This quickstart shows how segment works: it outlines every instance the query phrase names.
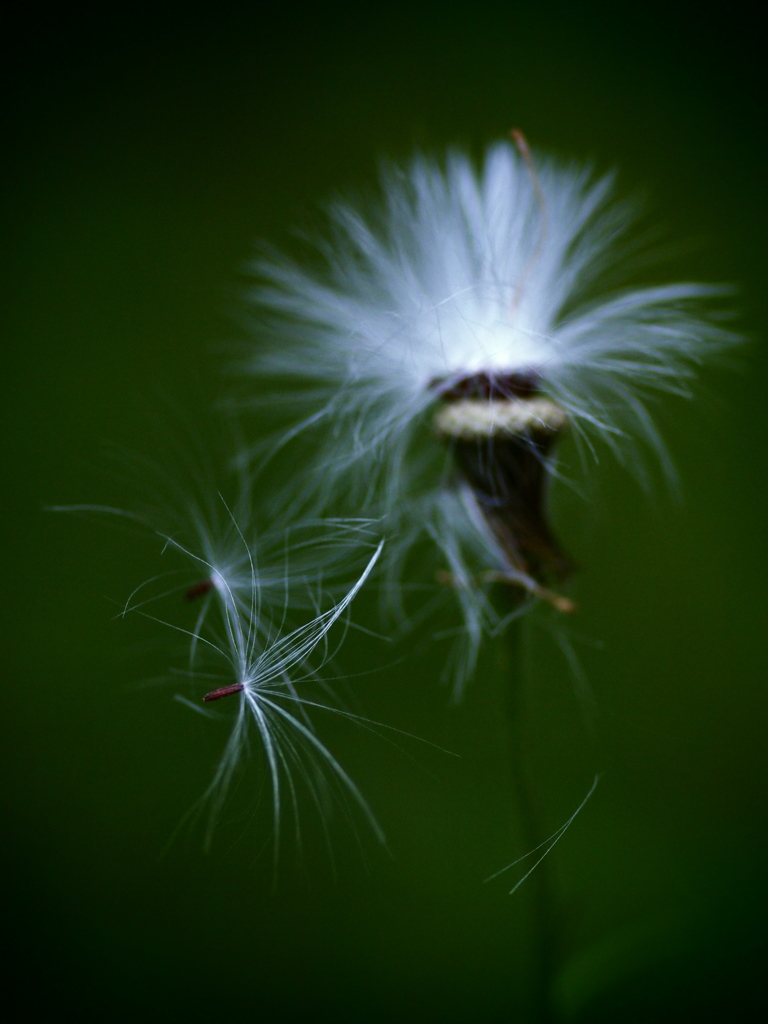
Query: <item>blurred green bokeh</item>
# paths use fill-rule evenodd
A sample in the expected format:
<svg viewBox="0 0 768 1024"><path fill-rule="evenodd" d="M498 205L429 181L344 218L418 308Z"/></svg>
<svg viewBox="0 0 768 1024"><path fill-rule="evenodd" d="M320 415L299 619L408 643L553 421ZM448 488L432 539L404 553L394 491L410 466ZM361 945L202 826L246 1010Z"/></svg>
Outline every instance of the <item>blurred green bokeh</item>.
<svg viewBox="0 0 768 1024"><path fill-rule="evenodd" d="M4 262L7 566L4 634L9 651L3 732L6 916L14 983L44 1020L70 1011L82 1019L249 1020L524 1020L529 902L525 887L509 899L514 872L484 886L483 879L522 853L511 797L501 679L491 645L462 705L454 707L437 679L428 634L397 664L384 643L351 636L344 667L362 674L350 686L366 715L461 755L457 759L405 738L393 745L345 722L322 721L323 736L361 785L389 836L389 850L332 819L333 865L316 820L308 814L302 856L288 844L275 879L268 849L269 819L257 762L250 765L207 853L201 827L175 828L207 785L226 732L175 703L163 677L176 654L166 634L146 619L113 617L134 586L161 569L159 546L129 528L43 511L48 505L87 502L130 505L137 472L125 473L123 451L169 466L199 445L214 464L228 454L213 406L227 393L227 346L243 338L243 268L257 239L289 247L291 228L312 225L329 195L368 187L380 159L459 143L476 149L519 125L538 146L619 169L622 193L644 192L663 237L673 240L669 276L739 283L740 330L759 339L765 320L765 119L757 25L688 21L667 7L618 17L619 7L513 4L347 12L325 8L234 15L192 6L183 19L125 11L86 21L67 14L17 30L7 89ZM548 861L562 899L566 965L557 990L564 1015L573 1021L741 1020L760 992L765 886L766 534L764 529L768 359L764 345L751 343L736 370L705 368L699 402L663 402L657 414L684 483L681 503L658 486L649 497L609 458L589 468L585 499L559 494L558 520L569 548L584 565L572 638L595 701L587 706L565 658L545 630L534 635L526 689L529 758L546 827L555 831L602 772L597 792Z"/></svg>

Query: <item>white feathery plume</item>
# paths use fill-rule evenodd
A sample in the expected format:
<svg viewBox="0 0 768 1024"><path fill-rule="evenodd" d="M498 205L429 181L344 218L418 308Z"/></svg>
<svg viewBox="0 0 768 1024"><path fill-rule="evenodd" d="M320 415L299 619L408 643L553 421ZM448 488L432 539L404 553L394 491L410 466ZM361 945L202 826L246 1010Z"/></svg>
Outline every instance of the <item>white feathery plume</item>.
<svg viewBox="0 0 768 1024"><path fill-rule="evenodd" d="M335 782L337 796L351 798L382 842L384 837L364 797L349 774L316 734L309 712L322 708L353 718L357 717L318 698L302 696L301 683L322 683L319 673L332 654L328 641L329 630L343 617L376 564L384 542L379 543L356 582L339 601L289 632L274 631L267 637L260 626L260 583L254 569L252 573L250 602L244 601L242 593L236 595L223 576L218 575L214 588L219 597L224 636L212 639L196 630L191 632L196 647L198 643L225 660L228 668L221 685L203 696L209 702L233 696L239 700L232 732L206 795L212 804L211 823L215 822L237 766L248 751L253 729L259 738L270 777L275 830L275 855L287 792L298 830L297 774L302 776L322 814L325 787Z"/></svg>
<svg viewBox="0 0 768 1024"><path fill-rule="evenodd" d="M479 169L467 155L452 150L442 164L424 157L383 172L380 202L362 211L342 202L331 207L331 237L315 243L320 256L307 267L273 253L255 263L258 342L246 367L255 377L272 379L294 416L289 438L303 434L312 450L312 470L300 480L301 497L325 509L347 504L359 514L383 516L398 543L388 545L393 593L412 538L424 528L438 543L463 594L469 581L503 579L565 611L573 604L548 588L568 575L569 565L547 527L545 509L554 441L568 425L591 450L594 436L603 438L622 456L640 439L666 458L646 404L654 390L685 394L697 363L736 340L711 310L711 300L728 290L694 282L621 289L600 295L599 283L631 263L628 231L636 219L633 208L615 200L613 177L532 153L519 132L513 141L490 146ZM501 623L480 597L463 598L467 673L474 661L479 633ZM485 556L479 561L470 551L482 533Z"/></svg>

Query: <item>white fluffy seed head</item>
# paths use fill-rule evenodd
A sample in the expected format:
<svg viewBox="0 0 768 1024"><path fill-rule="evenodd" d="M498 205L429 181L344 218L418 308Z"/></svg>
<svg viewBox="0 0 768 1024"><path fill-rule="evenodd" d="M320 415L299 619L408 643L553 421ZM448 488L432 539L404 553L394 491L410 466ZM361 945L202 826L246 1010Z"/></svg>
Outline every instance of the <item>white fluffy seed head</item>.
<svg viewBox="0 0 768 1024"><path fill-rule="evenodd" d="M443 164L420 157L405 167L383 172L381 204L362 211L340 202L331 208L331 238L317 244L326 266L316 272L275 256L254 267L262 281L253 294L260 308L259 349L250 366L254 373L312 384L308 413L313 423L327 415L336 426L326 472L345 472L356 459L397 461L425 409L456 379L479 373L492 377L520 373L537 373L543 391L567 411L577 431L598 431L611 440L627 435L657 442L642 401L650 390L685 391L693 367L714 350L730 343L734 338L701 309L720 289L689 283L622 290L600 298L597 285L606 270L616 277L635 212L613 199L613 178L534 154L537 187L531 171L510 142L490 147L479 170L466 155L452 151Z"/></svg>
<svg viewBox="0 0 768 1024"><path fill-rule="evenodd" d="M601 280L620 280L623 260L629 273L630 232L635 209L614 199L614 179L534 153L531 166L510 142L490 146L480 165L454 150L441 162L422 157L382 172L380 202L359 209L341 202L330 208L331 235L317 244L322 263L311 268L273 254L255 265L258 345L248 371L281 387L295 420L293 433L308 438L310 471L299 482L303 497L319 506L382 517L399 536L400 545L388 543L388 562L405 565L404 549L424 530L432 536L456 577L471 578L503 559L490 533L476 521L471 500L444 487L453 472L450 453L440 440L490 436L499 428L513 431L534 415L543 430L558 433L567 421L579 441L599 436L624 456L637 440L653 447L664 461L664 449L645 404L653 390L686 394L697 364L737 340L707 307L727 290L694 283L615 289L600 295ZM473 651L479 629L499 626L476 588L457 589ZM536 380L535 394L522 404L503 391L510 378ZM490 382L490 394L455 398L461 384L475 377ZM484 560L476 564L477 538L482 534L487 542Z"/></svg>

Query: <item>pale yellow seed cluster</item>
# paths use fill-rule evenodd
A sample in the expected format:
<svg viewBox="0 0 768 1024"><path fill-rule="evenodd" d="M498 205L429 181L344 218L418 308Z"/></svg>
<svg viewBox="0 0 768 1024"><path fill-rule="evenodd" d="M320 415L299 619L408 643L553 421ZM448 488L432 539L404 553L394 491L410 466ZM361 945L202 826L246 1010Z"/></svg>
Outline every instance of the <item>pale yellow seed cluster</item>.
<svg viewBox="0 0 768 1024"><path fill-rule="evenodd" d="M558 433L567 426L567 415L563 409L547 398L538 397L529 399L480 399L470 398L447 402L439 410L433 423L439 436L460 440L471 440L499 435L518 435L530 433Z"/></svg>

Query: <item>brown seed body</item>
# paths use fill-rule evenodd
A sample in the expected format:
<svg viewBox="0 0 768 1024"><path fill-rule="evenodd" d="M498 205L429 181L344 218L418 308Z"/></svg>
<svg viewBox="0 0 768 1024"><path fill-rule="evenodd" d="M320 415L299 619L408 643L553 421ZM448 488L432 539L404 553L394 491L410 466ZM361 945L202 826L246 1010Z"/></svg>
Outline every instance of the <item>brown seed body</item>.
<svg viewBox="0 0 768 1024"><path fill-rule="evenodd" d="M214 583L211 577L191 585L185 593L185 600L192 601L210 592L214 587Z"/></svg>
<svg viewBox="0 0 768 1024"><path fill-rule="evenodd" d="M241 692L244 688L244 684L231 684L212 691L203 696L203 701L208 702L217 700Z"/></svg>

